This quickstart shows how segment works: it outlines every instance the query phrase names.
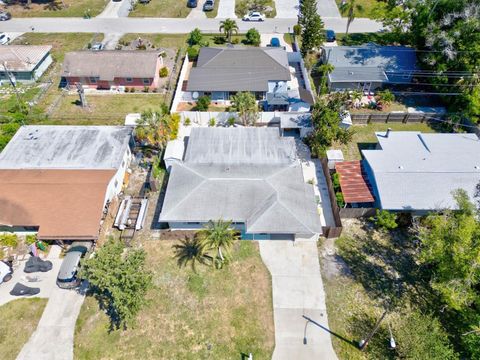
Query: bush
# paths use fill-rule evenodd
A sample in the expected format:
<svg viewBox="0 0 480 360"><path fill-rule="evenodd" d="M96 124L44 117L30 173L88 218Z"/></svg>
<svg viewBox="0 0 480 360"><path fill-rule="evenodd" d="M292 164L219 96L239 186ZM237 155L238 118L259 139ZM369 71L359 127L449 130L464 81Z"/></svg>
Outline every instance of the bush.
<svg viewBox="0 0 480 360"><path fill-rule="evenodd" d="M34 244L37 240L37 236L34 234L30 234L26 236L26 241L24 242L28 245Z"/></svg>
<svg viewBox="0 0 480 360"><path fill-rule="evenodd" d="M377 94L379 98L379 102L380 101L387 105L395 101L395 96L390 90L386 89L387 90L379 91Z"/></svg>
<svg viewBox="0 0 480 360"><path fill-rule="evenodd" d="M293 26L293 32L296 36L300 36L302 31L302 29L301 25L297 24Z"/></svg>
<svg viewBox="0 0 480 360"><path fill-rule="evenodd" d="M196 60L198 57L199 51L199 47L197 46L192 46L187 49L188 58L192 61Z"/></svg>
<svg viewBox="0 0 480 360"><path fill-rule="evenodd" d="M216 123L216 120L213 118L212 117L209 121L209 127L215 127Z"/></svg>
<svg viewBox="0 0 480 360"><path fill-rule="evenodd" d="M342 193L340 192L336 192L336 197L337 205L341 208L343 208L345 205L344 197Z"/></svg>
<svg viewBox="0 0 480 360"><path fill-rule="evenodd" d="M15 248L18 244L18 238L16 234L10 233L0 234L0 245L4 246L9 247Z"/></svg>
<svg viewBox="0 0 480 360"><path fill-rule="evenodd" d="M203 36L199 28L196 28L190 32L188 40L188 44L191 46L195 45L199 45L202 42Z"/></svg>
<svg viewBox="0 0 480 360"><path fill-rule="evenodd" d="M234 116L230 116L227 121L227 124L230 126L234 126L236 121L236 118Z"/></svg>
<svg viewBox="0 0 480 360"><path fill-rule="evenodd" d="M185 126L189 126L191 125L191 121L190 118L186 117L188 118L185 118L184 123Z"/></svg>
<svg viewBox="0 0 480 360"><path fill-rule="evenodd" d="M205 95L198 98L196 108L197 111L207 111L211 101L211 99L209 96L205 96Z"/></svg>
<svg viewBox="0 0 480 360"><path fill-rule="evenodd" d="M335 190L336 191L340 191L341 187L340 186L339 174L338 173L334 173L332 176L332 180L333 186Z"/></svg>
<svg viewBox="0 0 480 360"><path fill-rule="evenodd" d="M166 68L165 66L161 68L159 72L159 76L162 78L163 78L167 77L169 72L167 66Z"/></svg>
<svg viewBox="0 0 480 360"><path fill-rule="evenodd" d="M233 38L231 42L233 43L231 44L239 44L240 43L240 39L238 38Z"/></svg>
<svg viewBox="0 0 480 360"><path fill-rule="evenodd" d="M148 86L144 86L143 91L143 92L148 93L150 90Z"/></svg>
<svg viewBox="0 0 480 360"><path fill-rule="evenodd" d="M369 219L374 222L376 227L380 229L387 230L391 230L396 229L398 225L396 221L397 217L397 215L386 210L381 210L377 209L376 212L376 216Z"/></svg>
<svg viewBox="0 0 480 360"><path fill-rule="evenodd" d="M259 46L261 41L259 31L254 28L252 28L248 30L246 34L246 39L247 43L255 46Z"/></svg>
<svg viewBox="0 0 480 360"><path fill-rule="evenodd" d="M226 40L224 36L215 36L213 39L214 43L218 45L223 44L225 44Z"/></svg>
<svg viewBox="0 0 480 360"><path fill-rule="evenodd" d="M131 87L130 90L131 93L134 93L136 91L135 87Z"/></svg>

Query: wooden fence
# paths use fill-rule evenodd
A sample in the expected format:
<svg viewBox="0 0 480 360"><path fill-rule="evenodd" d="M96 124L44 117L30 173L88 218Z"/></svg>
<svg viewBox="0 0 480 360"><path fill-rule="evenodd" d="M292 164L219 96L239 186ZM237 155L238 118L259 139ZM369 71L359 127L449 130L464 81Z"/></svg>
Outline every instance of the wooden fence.
<svg viewBox="0 0 480 360"><path fill-rule="evenodd" d="M339 212L339 214L341 219L358 218L370 217L375 215L376 213L376 208L341 208Z"/></svg>
<svg viewBox="0 0 480 360"><path fill-rule="evenodd" d="M320 158L321 163L323 172L326 179L327 186L334 220L336 226L326 226L322 228L323 234L326 238L331 238L340 237L342 230L342 224L340 214L340 210L337 204L335 193L333 185L328 167L328 162L326 158Z"/></svg>

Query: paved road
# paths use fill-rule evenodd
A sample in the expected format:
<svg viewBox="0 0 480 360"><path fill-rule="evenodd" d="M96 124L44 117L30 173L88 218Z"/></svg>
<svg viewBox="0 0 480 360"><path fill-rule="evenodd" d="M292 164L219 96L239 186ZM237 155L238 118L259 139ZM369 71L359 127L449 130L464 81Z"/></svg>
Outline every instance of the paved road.
<svg viewBox="0 0 480 360"><path fill-rule="evenodd" d="M341 15L338 8L336 3L335 0L317 0L317 11L323 19L323 17L326 17L341 18Z"/></svg>
<svg viewBox="0 0 480 360"><path fill-rule="evenodd" d="M297 19L299 10L299 1L297 0L275 0L276 14L277 12L276 18L284 18Z"/></svg>
<svg viewBox="0 0 480 360"><path fill-rule="evenodd" d="M309 360L313 359L332 360L337 359L331 341L326 310L324 289L321 276L316 241L302 241L294 243L290 241L273 241L259 241L260 251L262 259L272 275L272 293L274 313L275 337L275 347L272 360Z"/></svg>
<svg viewBox="0 0 480 360"><path fill-rule="evenodd" d="M221 18L219 19L228 18L232 18L232 19L237 17L235 13L235 0L218 0L220 1L218 11L216 18Z"/></svg>
<svg viewBox="0 0 480 360"><path fill-rule="evenodd" d="M32 25L35 32L48 32L71 33L79 32L84 33L88 32L95 33L187 33L197 27L204 31L211 32L218 32L219 19L185 19L163 18L96 18L92 19L70 18L17 18L4 22L0 22L0 32L32 32ZM255 27L262 33L269 33L276 32L285 33L296 24L296 19L280 19L274 18L261 23L256 23L237 21L240 31L245 32L251 27ZM359 18L354 21L350 28L350 32L375 32L381 30L381 24L371 20ZM345 32L346 26L346 19L338 18L323 18L326 28L339 32Z"/></svg>
<svg viewBox="0 0 480 360"><path fill-rule="evenodd" d="M75 324L83 302L85 287L82 288L80 292L73 290L63 290L57 287L52 293L37 327L37 328L23 348L17 358L17 360L73 360L73 345Z"/></svg>

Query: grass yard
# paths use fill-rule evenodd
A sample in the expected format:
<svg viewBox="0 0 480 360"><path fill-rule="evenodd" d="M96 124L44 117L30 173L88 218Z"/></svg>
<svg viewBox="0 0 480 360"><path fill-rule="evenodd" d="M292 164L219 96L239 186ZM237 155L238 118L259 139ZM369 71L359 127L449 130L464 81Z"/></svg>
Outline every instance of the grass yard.
<svg viewBox="0 0 480 360"><path fill-rule="evenodd" d="M236 359L241 359L243 355L252 352L255 359L271 359L274 343L273 317L270 275L260 259L257 245L252 242L236 242L232 264L221 270L215 270L209 267L199 266L197 275L189 268L179 268L173 256L172 247L174 241L154 241L146 240L143 245L147 253L148 267L153 271L155 288L148 295L150 303L138 316L136 328L108 333L108 320L105 314L99 311L96 301L88 296L82 307L76 327L74 351L76 359Z"/></svg>
<svg viewBox="0 0 480 360"><path fill-rule="evenodd" d="M187 17L191 10L191 9L186 6L187 1L171 0L152 0L146 4L137 3L134 10L130 12L129 16L134 17L154 17L177 18L183 18Z"/></svg>
<svg viewBox="0 0 480 360"><path fill-rule="evenodd" d="M216 1L215 1L214 5L214 9L211 11L206 11L205 13L208 19L209 18L214 18L216 17L218 13L218 9L220 2L220 0Z"/></svg>
<svg viewBox="0 0 480 360"><path fill-rule="evenodd" d="M410 131L433 132L437 131L426 123L372 123L367 125L354 125L352 128L354 132L353 139L351 142L346 145L338 144L334 144L331 148L342 150L345 160L357 160L361 159L361 155L360 150L367 149L371 149L375 147L376 142L375 132L380 131L386 131L389 127L394 131Z"/></svg>
<svg viewBox="0 0 480 360"><path fill-rule="evenodd" d="M2 360L14 360L17 356L36 328L47 302L47 299L33 298L31 299L20 299L12 301L0 307L0 352Z"/></svg>
<svg viewBox="0 0 480 360"><path fill-rule="evenodd" d="M373 16L373 11L376 5L378 4L378 0L356 0L355 4L359 6L359 7L355 12L355 17L360 18L372 18ZM339 9L340 9L340 4L341 6L343 0L335 0ZM346 16L346 13L341 15Z"/></svg>
<svg viewBox="0 0 480 360"><path fill-rule="evenodd" d="M186 43L188 36L187 34L154 34L134 33L130 33L124 35L119 42L121 44L130 44L131 42L140 38L146 43L150 43L156 48L161 48L159 47L177 49L188 46Z"/></svg>
<svg viewBox="0 0 480 360"><path fill-rule="evenodd" d="M49 123L54 124L97 125L120 125L124 123L125 115L129 113L138 113L148 109L157 109L163 101L165 95L155 94L124 94L102 95L92 95L86 94L88 108L84 109L76 103L80 100L77 95L69 95L63 96L59 104L56 106L49 119Z"/></svg>
<svg viewBox="0 0 480 360"><path fill-rule="evenodd" d="M52 9L46 6L44 1L37 1L33 0L28 10L24 5L17 3L10 5L4 6L5 9L11 13L13 18L22 17L84 17L87 13L92 17L96 16L101 13L109 1L107 0L65 0L57 1L58 8Z"/></svg>
<svg viewBox="0 0 480 360"><path fill-rule="evenodd" d="M26 33L14 40L12 44L19 45L52 45L52 56L55 61L62 62L66 52L77 50L87 49L89 43L96 41L103 41L103 34L83 33Z"/></svg>

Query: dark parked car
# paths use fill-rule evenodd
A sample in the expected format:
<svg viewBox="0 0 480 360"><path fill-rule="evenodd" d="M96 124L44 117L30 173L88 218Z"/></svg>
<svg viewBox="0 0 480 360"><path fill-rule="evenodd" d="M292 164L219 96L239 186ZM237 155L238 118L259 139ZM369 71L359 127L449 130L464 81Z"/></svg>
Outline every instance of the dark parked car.
<svg viewBox="0 0 480 360"><path fill-rule="evenodd" d="M68 289L72 289L78 287L82 281L77 277L77 271L78 273L81 258L89 251L91 247L91 243L87 242L75 242L71 244L64 258L57 277L57 285L61 288Z"/></svg>
<svg viewBox="0 0 480 360"><path fill-rule="evenodd" d="M335 42L336 40L336 35L334 31L332 30L326 30L326 41L329 42Z"/></svg>
<svg viewBox="0 0 480 360"><path fill-rule="evenodd" d="M210 11L214 10L214 0L206 0L205 4L204 2L203 10L206 11Z"/></svg>
<svg viewBox="0 0 480 360"><path fill-rule="evenodd" d="M0 21L6 21L10 19L11 19L11 14L8 12L0 11Z"/></svg>
<svg viewBox="0 0 480 360"><path fill-rule="evenodd" d="M198 1L196 0L188 0L187 3L187 7L192 8L196 8L198 4Z"/></svg>

